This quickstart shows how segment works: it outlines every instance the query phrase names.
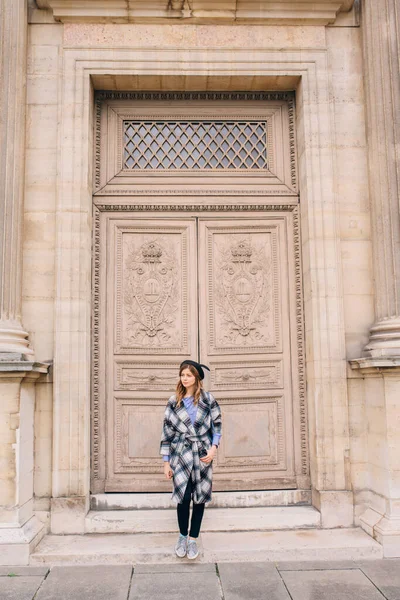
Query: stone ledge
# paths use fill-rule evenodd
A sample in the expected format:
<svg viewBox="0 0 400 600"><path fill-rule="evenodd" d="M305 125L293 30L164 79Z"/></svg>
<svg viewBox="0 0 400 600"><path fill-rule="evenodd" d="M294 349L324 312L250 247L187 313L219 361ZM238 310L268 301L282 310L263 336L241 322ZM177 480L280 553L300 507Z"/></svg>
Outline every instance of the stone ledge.
<svg viewBox="0 0 400 600"><path fill-rule="evenodd" d="M222 2L215 0L210 9L210 2L203 0L193 0L189 3L185 0L123 0L107 0L107 3L99 0L37 0L38 7L42 9L52 9L54 18L62 22L100 22L121 23L144 22L148 23L161 21L191 23L245 23L299 25L328 25L334 23L338 14L352 9L355 0L321 0L317 3L307 0L300 3L293 0L282 0L278 3L267 0L256 1L248 0L230 0Z"/></svg>
<svg viewBox="0 0 400 600"><path fill-rule="evenodd" d="M376 373L382 371L386 372L391 371L400 372L400 356L393 357L385 356L379 357L366 357L355 359L350 360L349 363L352 369L361 371L363 374L372 373Z"/></svg>
<svg viewBox="0 0 400 600"><path fill-rule="evenodd" d="M203 533L237 531L263 531L307 529L320 527L320 514L314 507L306 506L294 507L263 507L241 508L208 508L201 528ZM85 533L96 533L100 534L109 533L176 533L176 509L171 509L157 510L97 511L90 511L85 519Z"/></svg>
<svg viewBox="0 0 400 600"><path fill-rule="evenodd" d="M213 491L213 497L207 508L239 508L293 506L311 505L311 490L267 490L263 491L247 491L225 492ZM103 493L93 494L90 499L90 506L93 511L116 511L162 509L177 508L171 497L171 493L147 493Z"/></svg>
<svg viewBox="0 0 400 600"><path fill-rule="evenodd" d="M357 560L382 558L382 546L359 528L350 529L281 531L265 532L256 531L248 532L205 533L200 535L199 545L201 553L197 563L252 561ZM158 564L162 563L175 564L183 560L175 557L173 549L176 542L176 533L171 534L116 534L52 535L45 536L30 558L30 565L94 564Z"/></svg>
<svg viewBox="0 0 400 600"><path fill-rule="evenodd" d="M0 360L0 380L3 379L15 378L36 380L40 377L44 377L48 375L49 371L52 366L52 362L35 362L20 360Z"/></svg>

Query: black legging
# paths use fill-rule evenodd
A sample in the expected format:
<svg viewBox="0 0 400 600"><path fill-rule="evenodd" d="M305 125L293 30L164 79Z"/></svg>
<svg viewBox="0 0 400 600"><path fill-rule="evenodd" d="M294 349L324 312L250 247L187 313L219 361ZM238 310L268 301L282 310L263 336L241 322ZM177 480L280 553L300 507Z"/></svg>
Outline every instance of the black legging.
<svg viewBox="0 0 400 600"><path fill-rule="evenodd" d="M189 515L191 496L192 496L193 485L191 476L190 475L184 496L183 501L177 505L177 513L180 533L185 536L188 534ZM195 504L193 501L193 508L189 536L194 538L198 537L204 512L205 504Z"/></svg>

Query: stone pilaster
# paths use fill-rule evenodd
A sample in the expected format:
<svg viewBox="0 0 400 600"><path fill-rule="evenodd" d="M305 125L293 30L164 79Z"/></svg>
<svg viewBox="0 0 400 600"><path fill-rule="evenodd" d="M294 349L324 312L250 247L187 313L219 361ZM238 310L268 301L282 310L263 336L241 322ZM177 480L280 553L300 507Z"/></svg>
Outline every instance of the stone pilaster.
<svg viewBox="0 0 400 600"><path fill-rule="evenodd" d="M400 557L400 444L399 440L400 376L400 127L400 89L399 48L400 6L391 0L362 0L362 28L367 119L367 133L372 224L376 320L370 331L370 338L362 358L350 360L352 368L359 371L365 380L367 439L368 476L369 484L367 509L360 517L360 525L383 545L385 557Z"/></svg>
<svg viewBox="0 0 400 600"><path fill-rule="evenodd" d="M0 360L21 359L34 353L28 346L27 333L23 329L21 322L22 239L23 198L24 182L26 78L27 30L27 0L0 0L0 70L2 82L0 89L0 211Z"/></svg>
<svg viewBox="0 0 400 600"><path fill-rule="evenodd" d="M369 342L365 349L367 355L373 357L393 357L400 356L400 172L400 83L399 54L400 8L398 3L391 0L362 0L362 27L367 118L367 139L368 143L374 262L376 321L371 329Z"/></svg>

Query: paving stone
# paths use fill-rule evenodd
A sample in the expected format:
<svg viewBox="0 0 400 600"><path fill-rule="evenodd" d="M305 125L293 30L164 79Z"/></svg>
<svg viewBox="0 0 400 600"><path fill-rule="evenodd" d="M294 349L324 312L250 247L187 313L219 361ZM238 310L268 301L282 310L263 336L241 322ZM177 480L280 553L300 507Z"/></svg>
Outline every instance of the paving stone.
<svg viewBox="0 0 400 600"><path fill-rule="evenodd" d="M337 570L323 571L320 570L316 571L281 571L281 575L293 600L383 600L383 596L369 580L360 570Z"/></svg>
<svg viewBox="0 0 400 600"><path fill-rule="evenodd" d="M357 569L358 567L356 562L343 560L344 561L283 561L275 563L278 571L297 571L320 570L338 570Z"/></svg>
<svg viewBox="0 0 400 600"><path fill-rule="evenodd" d="M225 563L218 566L223 592L225 600L259 600L263 598L270 600L291 600L287 592L280 576L274 565L270 563Z"/></svg>
<svg viewBox="0 0 400 600"><path fill-rule="evenodd" d="M118 566L105 565L101 566L58 566L52 568L49 575L43 583L35 599L36 600L80 600L84 599L107 600L126 600L128 595L129 587L132 571L131 566Z"/></svg>
<svg viewBox="0 0 400 600"><path fill-rule="evenodd" d="M216 567L214 563L198 563L194 561L192 562L188 560L180 563L161 564L157 565L153 564L139 564L134 566L134 574L159 573L203 572L207 572L216 573Z"/></svg>
<svg viewBox="0 0 400 600"><path fill-rule="evenodd" d="M363 561L359 563L360 568L365 574L382 592L387 599L388 600L400 600L400 559L385 559L378 561L373 560L369 561Z"/></svg>
<svg viewBox="0 0 400 600"><path fill-rule="evenodd" d="M0 566L0 577L5 576L9 576L9 574L20 576L38 576L42 575L44 577L49 571L48 567L36 566Z"/></svg>
<svg viewBox="0 0 400 600"><path fill-rule="evenodd" d="M44 578L41 576L19 576L15 577L1 577L0 584L0 600L32 600L35 594L42 583Z"/></svg>
<svg viewBox="0 0 400 600"><path fill-rule="evenodd" d="M216 573L191 573L181 572L178 577L176 573L133 574L129 600L181 600L185 598L190 598L190 600L220 600L220 594L218 578Z"/></svg>

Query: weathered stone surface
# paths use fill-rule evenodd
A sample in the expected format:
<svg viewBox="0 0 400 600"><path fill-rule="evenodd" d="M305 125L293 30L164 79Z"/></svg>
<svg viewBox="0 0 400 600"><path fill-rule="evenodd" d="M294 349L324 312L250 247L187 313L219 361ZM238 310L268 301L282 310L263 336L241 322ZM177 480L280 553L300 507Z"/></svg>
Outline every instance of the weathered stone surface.
<svg viewBox="0 0 400 600"><path fill-rule="evenodd" d="M245 564L231 563L229 564L220 564L218 567L224 596L225 600L241 600L245 598L248 600L258 600L261 598L268 598L268 600L291 600L287 592L280 576L274 565L267 563L253 563Z"/></svg>
<svg viewBox="0 0 400 600"><path fill-rule="evenodd" d="M357 559L357 557L374 558L374 554L378 552L378 559L383 555L380 545L359 529L337 529L335 530L307 530L297 531L206 533L202 534L205 557L209 560L228 562L248 561L311 560L349 560Z"/></svg>
<svg viewBox="0 0 400 600"><path fill-rule="evenodd" d="M357 570L334 570L332 571L322 571L282 572L281 574L291 596L292 600L350 600L382 600L382 595L361 571Z"/></svg>
<svg viewBox="0 0 400 600"><path fill-rule="evenodd" d="M128 593L132 570L130 566L78 566L72 567L63 566L61 567L54 567L44 582L37 596L37 600L60 600L60 598L67 598L70 600L80 600L86 597L98 600L126 600Z"/></svg>
<svg viewBox="0 0 400 600"><path fill-rule="evenodd" d="M220 592L218 584L218 579L214 573L180 573L178 577L175 573L164 573L156 574L141 574L133 575L129 600L159 600L161 597L164 600L182 600L182 598L189 598L192 600L220 600Z"/></svg>
<svg viewBox="0 0 400 600"><path fill-rule="evenodd" d="M339 561L331 560L324 561L322 560L318 561L283 561L276 563L277 571L302 571L325 570L338 570L357 569L357 563L350 560L343 560Z"/></svg>
<svg viewBox="0 0 400 600"><path fill-rule="evenodd" d="M18 576L14 577L2 577L0 581L0 596L1 600L32 600L43 580L42 576Z"/></svg>
<svg viewBox="0 0 400 600"><path fill-rule="evenodd" d="M302 506L298 507L260 507L238 508L208 508L202 523L202 532L221 531L251 531L312 528L320 526L320 513L313 507ZM85 519L85 531L89 533L160 533L175 532L177 527L176 522L176 508L163 510L90 511Z"/></svg>
<svg viewBox="0 0 400 600"><path fill-rule="evenodd" d="M48 567L36 566L0 566L0 577L4 577L8 576L13 575L21 577L36 576L45 576L49 571Z"/></svg>
<svg viewBox="0 0 400 600"><path fill-rule="evenodd" d="M365 574L380 590L388 600L398 600L400 597L400 560L394 559L386 559L388 560L359 562L358 566Z"/></svg>
<svg viewBox="0 0 400 600"><path fill-rule="evenodd" d="M360 529L341 529L337 530L312 530L302 531L201 533L199 544L201 553L195 563L230 562L252 562L257 561L345 559L355 560L382 558L382 549L380 545ZM84 536L72 535L59 536L49 535L44 538L31 557L31 564L140 564L180 563L182 559L176 557L174 551L176 540L176 534L88 534Z"/></svg>
<svg viewBox="0 0 400 600"><path fill-rule="evenodd" d="M172 573L199 572L216 573L216 567L214 563L199 563L196 561L174 562L163 564L139 564L134 567L134 574L167 573Z"/></svg>
<svg viewBox="0 0 400 600"><path fill-rule="evenodd" d="M270 23L306 24L327 25L335 22L339 9L345 12L350 10L353 5L354 0L348 0L338 3L331 0L320 0L317 6L309 0L301 3L285 1L282 6L278 3L265 1L257 5L257 10L246 2L238 3L234 0L210 3L206 1L196 0L190 4L190 9L184 7L184 2L167 3L162 9L159 1L136 2L132 7L129 2L122 2L118 0L108 0L106 8L102 3L73 2L62 0L39 0L38 4L40 8L53 9L53 17L63 22L112 22L116 20L121 23L128 23L131 19L156 22L161 18L185 19L191 23L204 22L220 22L224 24L234 21Z"/></svg>

